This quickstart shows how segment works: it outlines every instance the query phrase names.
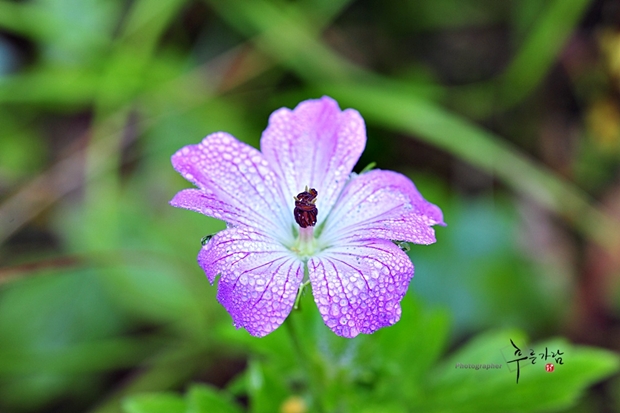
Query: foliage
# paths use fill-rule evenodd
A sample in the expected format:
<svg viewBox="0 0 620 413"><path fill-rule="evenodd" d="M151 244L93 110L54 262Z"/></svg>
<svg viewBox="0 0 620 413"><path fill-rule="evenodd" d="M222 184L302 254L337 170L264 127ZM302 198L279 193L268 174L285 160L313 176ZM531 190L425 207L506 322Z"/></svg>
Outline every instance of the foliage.
<svg viewBox="0 0 620 413"><path fill-rule="evenodd" d="M257 412L550 411L618 405L619 400L610 398L619 381L605 381L595 394L588 389L618 371L618 344L611 333L617 326L620 269L615 257L620 241L617 181L620 134L618 33L603 17L613 1L559 0L430 0L371 2L344 0L175 0L160 2L149 0L0 0L0 411L175 412ZM222 222L167 206L170 198L187 183L172 170L168 157L182 146L198 142L205 134L222 129L257 147L269 112L326 93L345 107L357 108L368 122L368 149L355 170L368 164L409 174L429 200L443 208L448 228L437 229L438 243L429 247L413 246L409 252L417 271L404 302L402 321L373 335L347 340L334 336L320 321L310 293L285 327L260 340L234 329L195 261L201 238L225 228ZM512 338L528 348L559 347L566 352L565 363L549 374L539 364L523 367L518 385L501 354ZM500 363L499 370L456 369L455 363Z"/></svg>
<svg viewBox="0 0 620 413"><path fill-rule="evenodd" d="M449 327L447 313L439 311L426 311L410 297L405 298L403 319L392 328L379 331L374 335L352 340L340 338L326 331L310 299L306 297L302 313L291 316L303 339L307 360L298 360L285 331L280 330L265 340L253 339L241 334L229 337L230 342L237 339L252 350L255 355L245 373L229 386L230 392L248 397L250 411L256 413L282 411L293 393L302 399L307 411L407 412L412 411L447 412L471 412L476 411L501 412L510 411L525 412L554 411L575 404L586 387L618 369L620 361L616 355L604 350L570 344L563 339L550 339L522 348L527 355L530 347L539 352L545 348L562 350L564 364L558 365L552 374L544 370L545 361L539 360L534 365L528 360L521 365L520 380L516 384L516 371L508 371L506 355L512 356L514 349L509 342L526 343L526 336L518 330L493 331L476 336L444 360L440 359L447 342ZM181 408L183 398L165 393L135 396L125 403L126 413L147 413L165 411L164 405L174 402L180 406L176 411L191 411L191 400L197 396L193 387L186 395L185 410ZM455 367L459 364L502 366L498 369L463 369ZM227 412L223 406L208 411ZM314 371L307 369L309 363Z"/></svg>

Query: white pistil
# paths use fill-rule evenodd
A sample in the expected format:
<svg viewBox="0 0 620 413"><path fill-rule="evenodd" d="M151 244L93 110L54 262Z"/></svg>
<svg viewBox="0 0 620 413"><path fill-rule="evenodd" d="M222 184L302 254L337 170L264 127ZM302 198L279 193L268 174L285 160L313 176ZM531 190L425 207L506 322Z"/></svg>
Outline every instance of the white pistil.
<svg viewBox="0 0 620 413"><path fill-rule="evenodd" d="M305 228L299 228L299 237L296 242L295 249L299 256L306 258L311 256L314 254L316 247L316 241L313 235L314 226L309 226Z"/></svg>

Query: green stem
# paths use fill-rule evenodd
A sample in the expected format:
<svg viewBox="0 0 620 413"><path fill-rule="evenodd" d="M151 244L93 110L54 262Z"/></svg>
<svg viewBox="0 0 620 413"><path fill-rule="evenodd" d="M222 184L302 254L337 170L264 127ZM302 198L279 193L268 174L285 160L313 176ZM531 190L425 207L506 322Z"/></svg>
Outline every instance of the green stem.
<svg viewBox="0 0 620 413"><path fill-rule="evenodd" d="M325 411L321 395L323 394L320 384L320 379L317 370L313 368L312 362L313 358L310 353L300 340L295 324L294 317L295 309L285 321L286 329L291 340L292 346L297 356L299 363L303 369L308 383L310 392L312 395L313 402L318 413L324 413ZM300 286L300 291L307 285L308 281ZM302 294L298 293L298 300L301 295Z"/></svg>
<svg viewBox="0 0 620 413"><path fill-rule="evenodd" d="M299 303L304 291L306 286L309 285L310 281L308 280L306 281L300 285L294 304L294 310L298 310L299 308Z"/></svg>

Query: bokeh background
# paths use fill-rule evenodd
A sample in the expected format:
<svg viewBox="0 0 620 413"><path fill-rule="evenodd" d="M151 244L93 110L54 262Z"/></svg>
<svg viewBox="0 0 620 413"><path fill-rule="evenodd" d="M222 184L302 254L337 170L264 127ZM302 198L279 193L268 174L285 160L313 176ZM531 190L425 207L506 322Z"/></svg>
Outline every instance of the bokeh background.
<svg viewBox="0 0 620 413"><path fill-rule="evenodd" d="M620 3L615 0L246 0L0 0L0 412L298 412L519 411L620 411L617 351L620 345ZM235 329L195 260L202 237L225 228L222 222L167 205L173 194L189 185L170 167L170 154L212 132L223 130L256 147L272 110L324 95L333 96L343 108L357 108L367 122L368 145L355 171L370 163L409 175L428 200L442 207L448 227L437 228L437 244L410 247L416 273L403 304L403 321L374 335L348 340L336 338L320 321L309 293L296 317L297 348L283 328L261 340ZM518 385L503 354L511 353L510 338L525 351L558 348L566 354L552 375L543 371L544 360L522 368ZM455 370L455 363L502 363L501 370Z"/></svg>

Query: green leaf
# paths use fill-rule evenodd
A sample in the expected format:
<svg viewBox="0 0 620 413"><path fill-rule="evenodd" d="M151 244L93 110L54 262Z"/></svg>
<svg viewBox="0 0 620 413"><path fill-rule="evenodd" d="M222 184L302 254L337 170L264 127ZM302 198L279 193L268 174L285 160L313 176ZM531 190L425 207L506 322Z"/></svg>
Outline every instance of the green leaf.
<svg viewBox="0 0 620 413"><path fill-rule="evenodd" d="M178 395L170 393L153 393L149 394L143 394L134 396L127 399L123 402L123 411L126 413L185 413L187 408L186 402Z"/></svg>
<svg viewBox="0 0 620 413"><path fill-rule="evenodd" d="M283 375L279 375L267 365L257 360L251 360L248 373L248 387L250 398L250 411L253 413L269 413L278 412L282 403L290 393L285 385Z"/></svg>
<svg viewBox="0 0 620 413"><path fill-rule="evenodd" d="M524 335L518 331L503 331L483 334L472 340L438 367L427 386L426 397L419 410L439 412L537 412L563 409L574 405L589 386L618 371L619 365L619 357L609 351L588 347L571 345L564 339L556 339L529 345ZM530 349L534 350L536 355L544 352L546 346L549 352L559 350L564 353L562 366L552 360L537 360L535 365L528 360L520 361L520 376L518 385L516 381L516 371L510 372L507 362L513 355L515 350L510 343L511 338L522 351L524 356L529 356ZM476 365L494 364L500 368L474 369L457 368L457 363ZM553 363L556 369L550 373L545 370L545 363ZM511 364L512 369L517 368Z"/></svg>
<svg viewBox="0 0 620 413"><path fill-rule="evenodd" d="M187 413L241 413L242 409L231 400L230 396L209 386L200 384L197 384L191 387L186 397L187 401Z"/></svg>
<svg viewBox="0 0 620 413"><path fill-rule="evenodd" d="M592 3L588 0L576 0L570 1L556 0L551 3L541 15L534 29L529 33L527 38L501 79L500 99L507 105L514 104L531 93L532 89L542 80L556 60L558 55L574 29L582 18L585 10Z"/></svg>
<svg viewBox="0 0 620 413"><path fill-rule="evenodd" d="M413 295L409 294L402 300L402 318L396 325L381 330L376 333L373 341L377 343L378 347L375 356L380 363L380 368L385 371L388 379L382 384L388 387L382 390L386 393L399 392L401 396L415 395L419 389L419 385L431 367L440 357L446 345L449 329L449 317L446 312L425 310L420 303L415 300ZM415 357L416 363L411 363L411 357Z"/></svg>

